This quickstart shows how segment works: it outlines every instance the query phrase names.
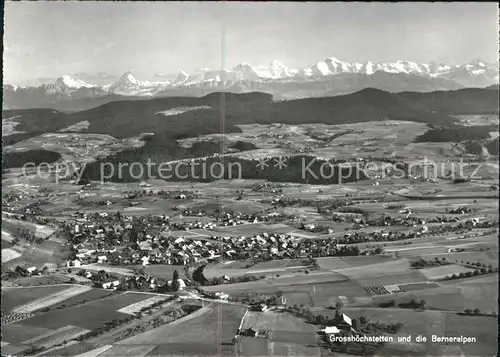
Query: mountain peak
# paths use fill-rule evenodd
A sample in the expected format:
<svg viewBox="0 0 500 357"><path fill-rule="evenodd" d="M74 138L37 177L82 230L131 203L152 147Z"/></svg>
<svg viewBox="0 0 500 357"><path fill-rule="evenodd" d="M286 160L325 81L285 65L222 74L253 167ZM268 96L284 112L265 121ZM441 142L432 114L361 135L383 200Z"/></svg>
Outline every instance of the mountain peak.
<svg viewBox="0 0 500 357"><path fill-rule="evenodd" d="M127 71L120 77L119 82L129 82L135 84L139 83L138 82L138 81L134 76L131 71Z"/></svg>
<svg viewBox="0 0 500 357"><path fill-rule="evenodd" d="M338 59L339 58L334 57L330 57L325 60L330 61L336 63L341 63L343 62Z"/></svg>
<svg viewBox="0 0 500 357"><path fill-rule="evenodd" d="M79 79L73 78L73 77L69 75L65 75L63 76L58 78L55 83L55 86L65 87L70 89L89 88L94 87L94 85L89 84Z"/></svg>
<svg viewBox="0 0 500 357"><path fill-rule="evenodd" d="M278 60L272 60L269 66L269 70L271 77L277 78L288 77L291 75L289 69L283 63Z"/></svg>
<svg viewBox="0 0 500 357"><path fill-rule="evenodd" d="M280 61L275 59L270 62L270 67L281 68L286 68L286 66Z"/></svg>

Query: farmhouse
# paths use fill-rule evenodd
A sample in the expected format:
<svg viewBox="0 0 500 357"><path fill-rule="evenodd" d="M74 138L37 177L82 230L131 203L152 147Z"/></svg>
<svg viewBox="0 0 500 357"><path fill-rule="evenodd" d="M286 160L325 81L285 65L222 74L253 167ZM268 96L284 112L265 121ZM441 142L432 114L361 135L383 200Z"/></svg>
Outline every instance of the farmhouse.
<svg viewBox="0 0 500 357"><path fill-rule="evenodd" d="M111 281L103 282L101 283L101 287L105 289L115 288L119 286L120 284L119 280L113 280Z"/></svg>
<svg viewBox="0 0 500 357"><path fill-rule="evenodd" d="M337 335L341 332L340 331L336 326L327 326L324 330L324 331L328 338L331 335Z"/></svg>
<svg viewBox="0 0 500 357"><path fill-rule="evenodd" d="M37 272L37 268L34 266L32 267L30 267L25 270L30 274L35 274Z"/></svg>
<svg viewBox="0 0 500 357"><path fill-rule="evenodd" d="M81 264L80 260L76 259L75 260L71 260L66 263L66 267L80 267L81 265Z"/></svg>

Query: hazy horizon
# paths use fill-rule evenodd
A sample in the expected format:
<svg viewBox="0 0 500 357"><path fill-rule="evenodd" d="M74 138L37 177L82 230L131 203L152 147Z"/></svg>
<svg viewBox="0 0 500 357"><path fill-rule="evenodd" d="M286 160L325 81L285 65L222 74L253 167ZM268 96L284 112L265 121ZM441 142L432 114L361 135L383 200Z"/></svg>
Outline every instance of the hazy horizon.
<svg viewBox="0 0 500 357"><path fill-rule="evenodd" d="M498 6L494 3L241 3L228 2L208 3L186 2L144 3L116 2L6 2L4 19L4 82L18 85L39 84L42 78L50 79L79 72L95 75L102 73L117 76L130 69L139 79L154 79L157 73L174 74L181 70L192 72L200 68L230 68L245 61L255 65L265 65L275 58L291 68L306 68L327 57L335 57L345 61L389 61L406 60L425 63L436 61L453 64L465 63L477 58L490 62L498 62Z"/></svg>

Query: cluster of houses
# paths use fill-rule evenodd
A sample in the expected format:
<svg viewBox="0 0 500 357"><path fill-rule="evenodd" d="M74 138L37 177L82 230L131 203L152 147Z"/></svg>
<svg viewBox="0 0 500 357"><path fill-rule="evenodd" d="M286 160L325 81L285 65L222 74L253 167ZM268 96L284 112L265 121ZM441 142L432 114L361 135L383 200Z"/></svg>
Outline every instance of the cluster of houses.
<svg viewBox="0 0 500 357"><path fill-rule="evenodd" d="M346 233L342 236L311 240L305 240L288 234L264 233L251 236L213 236L209 239L198 239L175 236L171 230L210 229L216 226L214 222L203 223L199 222L171 223L169 217L148 215L137 217L126 216L119 214L76 212L70 221L64 222L64 229L72 245L73 253L66 265L68 267L78 267L85 264L96 263L115 265L145 265L152 264L191 265L220 258L235 260L253 258L264 260L307 257L334 256L345 251L349 244L371 241L397 240L413 238L430 232L425 221L408 215L403 218L382 217L381 222L388 226L404 223L413 224L418 229L411 231L379 231L369 232L359 231ZM225 225L235 225L245 221L256 223L276 218L279 213L263 214L222 213L217 219ZM492 227L477 219L471 219L459 224L464 227ZM356 255L363 254L359 250L348 253ZM303 227L309 230L315 228L313 224Z"/></svg>
<svg viewBox="0 0 500 357"><path fill-rule="evenodd" d="M196 239L172 236L168 222L168 217L149 217L134 218L102 213L91 215L81 214L69 228L70 239L73 243L74 256L66 265L78 267L83 264L98 263L116 265L140 264L144 266L151 264L191 265L203 260L213 260L221 257L231 260L254 258L263 260L293 258L312 256L338 256L343 244L369 240L389 239L395 235L405 233L389 233L371 232L368 237L362 232L331 239L303 240L288 234L268 233L257 234L251 237L241 236L213 236L209 239Z"/></svg>
<svg viewBox="0 0 500 357"><path fill-rule="evenodd" d="M199 197L195 192L187 190L177 190L173 191L155 190L151 189L151 184L145 182L141 182L140 186L144 190L128 191L125 192L125 196L129 199L134 199L147 196L151 197L152 196L168 199L183 199L181 200L189 199L193 199Z"/></svg>
<svg viewBox="0 0 500 357"><path fill-rule="evenodd" d="M331 340L331 336L344 336L348 335L357 334L358 332L353 328L353 324L352 319L348 316L343 313L337 316L334 320L331 326L326 326L322 332L324 332L327 338L327 342Z"/></svg>
<svg viewBox="0 0 500 357"><path fill-rule="evenodd" d="M94 286L105 289L111 289L115 290L119 289L128 290L153 291L158 291L162 292L169 291L184 291L186 288L186 284L183 279L177 279L175 284L173 284L173 279L162 283L158 278L142 273L136 274L133 276L118 276L107 272L103 270L93 271L83 269L78 272L78 275L88 279Z"/></svg>
<svg viewBox="0 0 500 357"><path fill-rule="evenodd" d="M286 218L292 219L297 218L294 216L281 214L276 212L268 213L257 213L247 214L239 212L229 212L217 213L211 214L205 211L196 211L190 209L182 211L182 214L186 216L207 216L216 218L216 220L220 222L222 226L234 226L247 223L260 223L265 222L274 221Z"/></svg>
<svg viewBox="0 0 500 357"><path fill-rule="evenodd" d="M187 222L180 222L170 223L170 227L174 229L175 230L188 231L191 229L201 229L210 230L216 227L216 224L213 222L190 221L189 221L185 221Z"/></svg>
<svg viewBox="0 0 500 357"><path fill-rule="evenodd" d="M220 244L204 240L194 240L172 236L168 223L168 217L147 217L135 218L115 215L99 214L88 215L84 213L78 215L74 222L66 225L66 230L73 244L74 258L67 262L67 266L81 266L82 264L99 263L115 265L140 264L144 266L150 264L161 264L184 265L197 263L201 258L214 259L220 256L221 252Z"/></svg>
<svg viewBox="0 0 500 357"><path fill-rule="evenodd" d="M455 208L449 211L449 213L454 214L468 214L472 212L472 209L471 209L466 206L462 206Z"/></svg>

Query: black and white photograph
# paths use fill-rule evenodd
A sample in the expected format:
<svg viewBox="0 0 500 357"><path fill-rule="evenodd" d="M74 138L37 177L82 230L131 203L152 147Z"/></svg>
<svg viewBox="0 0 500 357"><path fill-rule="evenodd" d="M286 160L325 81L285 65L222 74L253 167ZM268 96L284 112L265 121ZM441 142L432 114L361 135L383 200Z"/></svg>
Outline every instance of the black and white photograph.
<svg viewBox="0 0 500 357"><path fill-rule="evenodd" d="M1 356L12 357L490 357L498 356L499 256L499 3L490 2L58 1L7 1L3 2L1 293Z"/></svg>

